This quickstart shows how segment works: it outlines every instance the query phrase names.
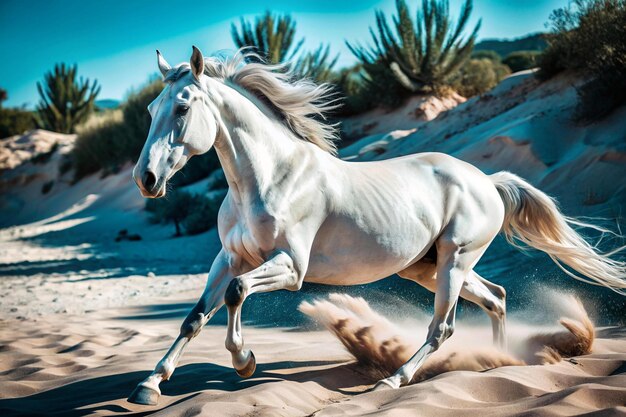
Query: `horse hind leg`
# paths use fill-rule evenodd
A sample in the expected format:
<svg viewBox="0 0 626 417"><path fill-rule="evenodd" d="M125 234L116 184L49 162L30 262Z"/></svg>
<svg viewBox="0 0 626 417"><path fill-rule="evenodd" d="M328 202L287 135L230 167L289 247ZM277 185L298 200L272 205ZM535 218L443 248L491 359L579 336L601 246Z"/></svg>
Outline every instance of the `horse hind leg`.
<svg viewBox="0 0 626 417"><path fill-rule="evenodd" d="M428 329L426 341L410 359L391 376L380 381L375 385L374 390L389 388L396 388L410 383L415 374L431 354L437 350L453 333L455 322L455 313L460 293L473 261L482 254L483 248L479 252L472 250L464 252L462 247L457 246L447 240L438 244L438 256L436 269L434 315ZM424 282L430 286L433 281L431 275L431 280ZM405 269L404 274L408 273Z"/></svg>
<svg viewBox="0 0 626 417"><path fill-rule="evenodd" d="M478 275L475 271L471 271L463 285L460 295L463 298L477 305L487 313L491 320L492 326L494 344L502 349L506 349L506 293L503 287L490 282ZM436 265L427 261L421 261L414 264L402 271L397 273L400 277L414 281L432 292L436 292L437 286Z"/></svg>
<svg viewBox="0 0 626 417"><path fill-rule="evenodd" d="M461 297L476 304L483 309L490 318L492 323L493 340L495 345L502 349L506 349L506 292L503 287L486 280L474 271L471 271L464 284L461 293Z"/></svg>

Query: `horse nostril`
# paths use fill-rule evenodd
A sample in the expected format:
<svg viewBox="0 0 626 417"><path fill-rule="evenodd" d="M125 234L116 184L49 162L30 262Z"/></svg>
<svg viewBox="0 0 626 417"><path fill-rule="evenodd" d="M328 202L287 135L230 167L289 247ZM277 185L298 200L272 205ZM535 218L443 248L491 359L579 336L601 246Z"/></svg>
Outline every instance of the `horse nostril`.
<svg viewBox="0 0 626 417"><path fill-rule="evenodd" d="M153 188L156 184L156 178L154 174L150 171L148 171L144 174L143 183L144 186L147 191L152 191Z"/></svg>

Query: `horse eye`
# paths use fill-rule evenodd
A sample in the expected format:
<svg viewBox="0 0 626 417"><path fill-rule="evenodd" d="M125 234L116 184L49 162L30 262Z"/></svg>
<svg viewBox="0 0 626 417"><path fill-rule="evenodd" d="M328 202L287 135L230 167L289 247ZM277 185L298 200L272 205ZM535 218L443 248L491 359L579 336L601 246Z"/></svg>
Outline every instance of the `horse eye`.
<svg viewBox="0 0 626 417"><path fill-rule="evenodd" d="M185 115L189 110L189 106L182 105L184 106L178 106L176 109L176 114L180 116Z"/></svg>

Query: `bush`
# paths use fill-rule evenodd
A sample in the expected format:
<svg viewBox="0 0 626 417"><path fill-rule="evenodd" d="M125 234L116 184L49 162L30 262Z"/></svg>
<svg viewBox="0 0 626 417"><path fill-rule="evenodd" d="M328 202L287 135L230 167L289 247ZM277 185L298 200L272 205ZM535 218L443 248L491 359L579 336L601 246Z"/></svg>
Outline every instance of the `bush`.
<svg viewBox="0 0 626 417"><path fill-rule="evenodd" d="M78 137L72 152L72 163L75 169L75 180L78 180L86 175L103 170L105 174L119 170L124 163L136 161L147 138L151 122L150 116L147 107L160 93L164 86L160 79L151 82L139 91L130 94L126 102L120 110L113 110L95 114L84 124L77 128Z"/></svg>
<svg viewBox="0 0 626 417"><path fill-rule="evenodd" d="M453 87L457 92L465 97L470 97L482 94L488 91L494 87L506 76L511 73L509 68L498 61L496 62L486 58L480 59L472 59L461 69L460 73L453 83Z"/></svg>
<svg viewBox="0 0 626 417"><path fill-rule="evenodd" d="M480 21L468 37L463 38L463 31L469 20L473 6L471 0L464 0L456 25L451 22L448 0L423 0L421 9L417 14L417 19L413 19L405 0L396 0L396 14L391 27L384 13L379 10L376 14L377 33L372 29L373 46L365 47L348 43L348 47L361 63L366 74L365 81L369 92L380 99L401 102L406 95L445 91L466 61L470 58L480 25ZM406 92L398 96L397 91L402 89Z"/></svg>
<svg viewBox="0 0 626 417"><path fill-rule="evenodd" d="M626 0L575 0L573 7L555 10L550 17L553 32L548 39L548 47L541 56L539 62L540 70L538 76L543 79L547 79L565 70L579 71L590 80L579 90L579 105L577 111L577 118L585 120L599 119L626 102Z"/></svg>
<svg viewBox="0 0 626 417"><path fill-rule="evenodd" d="M138 158L148 135L151 123L151 117L147 109L148 105L161 93L165 86L159 78L150 82L138 91L131 93L122 107L124 127L126 131L128 144L126 145L127 153L127 160L135 162Z"/></svg>
<svg viewBox="0 0 626 417"><path fill-rule="evenodd" d="M496 52L492 50L477 50L479 51L474 51L471 56L472 59L488 59L496 62L500 62L501 60L501 56Z"/></svg>
<svg viewBox="0 0 626 417"><path fill-rule="evenodd" d="M96 81L90 84L89 79L77 78L77 65L70 67L63 64L56 64L53 70L45 74L44 83L37 83L37 87L40 97L40 101L37 107L36 119L39 126L52 131L62 133L74 133L75 127L86 120L93 111L95 99L101 90Z"/></svg>
<svg viewBox="0 0 626 417"><path fill-rule="evenodd" d="M77 180L87 175L102 170L106 173L116 172L128 158L128 139L121 110L116 110L92 116L87 124L77 127L78 136L71 154L71 159L74 170L74 178Z"/></svg>
<svg viewBox="0 0 626 417"><path fill-rule="evenodd" d="M16 108L0 108L0 138L4 138L15 135L21 135L27 131L32 130L36 127L33 113L24 109Z"/></svg>
<svg viewBox="0 0 626 417"><path fill-rule="evenodd" d="M502 62L510 68L512 72L516 72L534 68L538 66L538 58L541 53L537 51L516 51L508 55Z"/></svg>
<svg viewBox="0 0 626 417"><path fill-rule="evenodd" d="M221 169L218 157L214 149L212 149L208 152L201 155L192 157L182 169L174 175L170 181L170 183L174 188L191 184L206 177L217 169Z"/></svg>
<svg viewBox="0 0 626 417"><path fill-rule="evenodd" d="M216 197L211 198L201 195L192 194L187 192L178 190L179 191L171 191L166 197L159 199L149 199L146 203L146 210L151 213L150 220L155 223L174 223L176 231L175 236L181 236L183 231L187 234L191 235L201 233L208 230L217 224L217 217L220 205L226 193L219 193Z"/></svg>

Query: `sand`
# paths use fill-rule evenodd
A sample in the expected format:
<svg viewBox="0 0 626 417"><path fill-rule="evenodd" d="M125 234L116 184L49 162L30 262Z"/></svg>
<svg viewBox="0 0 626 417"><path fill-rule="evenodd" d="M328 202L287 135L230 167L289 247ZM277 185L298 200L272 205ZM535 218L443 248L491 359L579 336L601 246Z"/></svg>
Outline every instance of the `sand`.
<svg viewBox="0 0 626 417"><path fill-rule="evenodd" d="M74 138L39 131L5 142L0 160L0 291L0 416L12 415L343 416L381 415L400 416L499 416L626 415L626 327L597 327L591 353L557 361L549 365L522 365L517 343L539 332L559 332L558 314L550 313L562 296L543 302L529 288L545 293L544 281L561 288L572 282L551 265L523 256L496 242L478 266L485 275L505 282L510 295L529 305L510 304L509 329L512 356L495 369L463 370L453 361L450 370L396 391L368 392L375 381L370 369L358 363L331 332L313 326L296 308L300 300L285 292L250 298L244 310L244 339L258 360L257 374L242 381L230 366L230 356L224 347L225 328L219 314L190 345L171 381L162 385L163 396L157 407L138 406L125 400L136 384L146 377L177 334L180 323L202 291L207 270L220 245L216 230L197 236L173 239L173 226L150 225L141 199L130 177L130 165L102 179L98 173L72 185L71 172L61 174L59 167ZM611 226L620 225L626 204L626 184L613 179L626 176L626 160L622 134L626 129L626 108L619 109L604 121L590 125L577 125L569 119L575 107L576 81L565 76L540 85L528 72L509 77L490 93L464 102L459 97L444 101L415 99L396 112L378 111L347 121L354 137L363 138L340 152L349 160L375 160L425 151L442 151L472 162L488 173L507 168L557 196L568 214L604 216ZM429 313L397 301L380 288L364 292L365 301L390 304L384 312L392 324L388 337L403 336L407 353L424 339ZM474 315L462 310L455 333L442 352L475 358L478 351L503 357L491 347L491 329L484 314ZM610 307L614 313L626 308L623 299L607 292L585 292L583 299L593 321L614 325L601 314ZM45 163L32 164L28 158L49 151L56 141L61 144ZM114 241L122 229L141 236L141 242ZM289 317L290 328L274 326L272 317ZM299 296L317 298L321 289ZM201 190L207 186L203 181L189 187ZM50 191L43 193L44 185L53 182Z"/></svg>
<svg viewBox="0 0 626 417"><path fill-rule="evenodd" d="M625 414L626 384L626 328L599 328L592 353L551 365L509 366L481 372L453 371L395 391L367 392L373 382L371 375L348 354L340 343L328 332L296 329L246 327L244 331L245 341L255 352L258 362L257 374L246 380L240 379L231 368L229 355L223 346L225 327L209 325L189 347L171 381L163 384L161 402L154 407L131 404L125 399L137 382L141 381L171 343L191 298L178 299L174 297L143 307L123 307L74 315L51 314L37 319L3 320L0 324L0 415L134 415L279 416L435 415L439 416L572 415L602 410L608 415ZM489 348L490 328L461 320L458 331L449 342L449 350ZM514 320L510 324L511 340L528 334L529 327Z"/></svg>

